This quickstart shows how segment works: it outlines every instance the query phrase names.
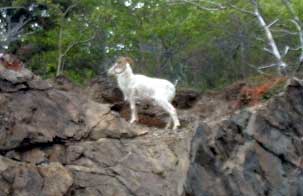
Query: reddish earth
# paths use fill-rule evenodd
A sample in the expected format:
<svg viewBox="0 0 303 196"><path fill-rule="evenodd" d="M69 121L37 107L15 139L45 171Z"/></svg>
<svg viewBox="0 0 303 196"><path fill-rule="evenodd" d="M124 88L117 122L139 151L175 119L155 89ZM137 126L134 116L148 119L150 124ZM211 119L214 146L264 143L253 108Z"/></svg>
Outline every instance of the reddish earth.
<svg viewBox="0 0 303 196"><path fill-rule="evenodd" d="M24 66L24 65L17 57L17 56L10 54L5 54L7 53L3 54L1 58L0 59L0 64L1 64L7 69L13 70L16 71L20 71Z"/></svg>
<svg viewBox="0 0 303 196"><path fill-rule="evenodd" d="M244 86L241 90L239 96L239 100L238 100L240 105L238 106L240 107L243 105L247 105L252 106L257 104L261 102L264 95L270 91L272 89L276 87L276 86L286 82L287 78L283 77L274 77L269 79L262 84L257 86Z"/></svg>

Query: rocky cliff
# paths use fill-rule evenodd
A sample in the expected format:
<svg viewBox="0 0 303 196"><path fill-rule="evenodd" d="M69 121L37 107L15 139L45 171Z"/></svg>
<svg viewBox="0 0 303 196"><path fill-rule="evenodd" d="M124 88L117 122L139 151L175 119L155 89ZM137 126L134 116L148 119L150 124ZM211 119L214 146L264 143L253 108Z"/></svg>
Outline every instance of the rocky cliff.
<svg viewBox="0 0 303 196"><path fill-rule="evenodd" d="M303 89L302 82L298 80L290 80L284 92L276 96L264 104L260 104L254 107L235 112L233 115L200 124L196 130L195 135L192 140L190 156L190 164L185 189L186 195L191 196L228 196L232 195L241 196L296 196L303 195L303 110Z"/></svg>
<svg viewBox="0 0 303 196"><path fill-rule="evenodd" d="M140 107L141 124L129 125L125 119L128 113L125 104L121 100L103 96L105 91L119 95L117 89L106 87L99 95L95 86L86 91L55 84L42 80L24 68L17 71L0 67L0 196L135 196L185 196L262 195L303 195L302 161L303 145L302 139L303 129L303 85L298 81L292 80L284 93L257 107L239 111L232 114L225 101L215 102L209 97L201 96L192 92L180 92L175 104L180 108L179 113L183 127L176 131L161 129L166 115L162 113L160 119L158 110L145 105Z"/></svg>
<svg viewBox="0 0 303 196"><path fill-rule="evenodd" d="M167 195L181 195L186 178L187 169L189 164L187 157L194 128L189 123L181 130L176 131L159 129L155 127L148 127L144 125L130 125L121 117L119 113L111 109L112 105L103 103L98 103L91 100L82 92L74 90L70 91L69 84L61 79L55 86L32 74L29 70L24 69L17 71L0 68L0 129L0 196L12 195L17 196L90 196Z"/></svg>

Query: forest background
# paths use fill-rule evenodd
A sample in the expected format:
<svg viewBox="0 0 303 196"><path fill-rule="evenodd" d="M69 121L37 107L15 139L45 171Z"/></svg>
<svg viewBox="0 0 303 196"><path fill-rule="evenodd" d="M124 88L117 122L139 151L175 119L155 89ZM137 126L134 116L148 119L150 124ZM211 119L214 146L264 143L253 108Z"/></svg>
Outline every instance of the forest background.
<svg viewBox="0 0 303 196"><path fill-rule="evenodd" d="M172 81L178 79L181 86L193 88L201 90L221 88L235 81L266 74L277 75L298 75L302 72L301 67L303 60L303 33L302 29L303 9L303 0L297 0L78 0L15 0L11 1L4 0L0 2L0 51L16 54L24 63L36 73L44 78L52 78L61 74L82 85L96 76L101 77L117 56L126 55L132 57L135 61L134 70L150 76L166 78Z"/></svg>

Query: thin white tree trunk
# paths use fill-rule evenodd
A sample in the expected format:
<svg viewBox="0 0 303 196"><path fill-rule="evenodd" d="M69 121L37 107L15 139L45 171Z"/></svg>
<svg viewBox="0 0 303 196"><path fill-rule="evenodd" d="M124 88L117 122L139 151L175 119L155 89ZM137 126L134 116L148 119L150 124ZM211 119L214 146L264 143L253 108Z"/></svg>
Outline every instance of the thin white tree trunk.
<svg viewBox="0 0 303 196"><path fill-rule="evenodd" d="M251 11L246 9L240 8L234 5L229 6L243 13L251 15L257 18L258 22L265 32L265 34L268 44L270 48L264 48L264 50L268 52L275 57L276 61L277 62L273 64L268 66L259 67L259 69L263 69L273 67L277 67L278 73L278 74L283 75L285 75L286 69L288 65L285 61L284 63L283 57L280 52L275 41L272 33L270 27L275 24L278 20L276 20L269 24L266 23L263 16L262 15L259 8L258 0L251 0L251 2L254 6L254 11Z"/></svg>
<svg viewBox="0 0 303 196"><path fill-rule="evenodd" d="M298 31L299 38L300 44L299 49L300 47L301 54L300 52L299 62L302 63L303 63L303 31L301 25L300 26L299 21L295 20L293 22L295 25Z"/></svg>
<svg viewBox="0 0 303 196"><path fill-rule="evenodd" d="M300 19L296 13L290 1L288 0L282 0L285 5L289 11L292 16L293 16L293 20L292 21L295 25L298 31L299 38L300 44L300 48L301 54L300 52L299 62L302 63L303 63L303 36L302 23Z"/></svg>
<svg viewBox="0 0 303 196"><path fill-rule="evenodd" d="M278 70L279 74L283 75L283 72L288 65L284 62L281 54L273 37L272 33L270 29L270 25L267 25L257 6L256 5L255 11L254 13L258 20L262 28L264 29L266 37L268 41L268 43L271 49L270 51L272 55L276 58Z"/></svg>
<svg viewBox="0 0 303 196"><path fill-rule="evenodd" d="M58 52L57 67L56 76L59 76L63 70L63 59L65 55L63 52L63 28L65 18L69 11L75 7L76 5L77 4L72 4L72 5L68 7L62 15L60 21L59 33L58 42Z"/></svg>
<svg viewBox="0 0 303 196"><path fill-rule="evenodd" d="M56 76L59 76L61 74L62 66L62 61L63 57L62 50L62 46L63 30L61 25L60 28L59 36L58 45L58 52L57 67Z"/></svg>

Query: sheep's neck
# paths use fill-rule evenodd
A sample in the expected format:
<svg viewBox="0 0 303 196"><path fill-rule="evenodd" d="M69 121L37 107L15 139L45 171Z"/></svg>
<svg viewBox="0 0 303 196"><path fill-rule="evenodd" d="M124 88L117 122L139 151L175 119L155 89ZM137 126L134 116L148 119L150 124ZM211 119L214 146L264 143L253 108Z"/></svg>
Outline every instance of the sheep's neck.
<svg viewBox="0 0 303 196"><path fill-rule="evenodd" d="M117 81L120 89L125 93L127 90L133 76L133 73L131 72L125 72L127 73L123 73L117 77Z"/></svg>

